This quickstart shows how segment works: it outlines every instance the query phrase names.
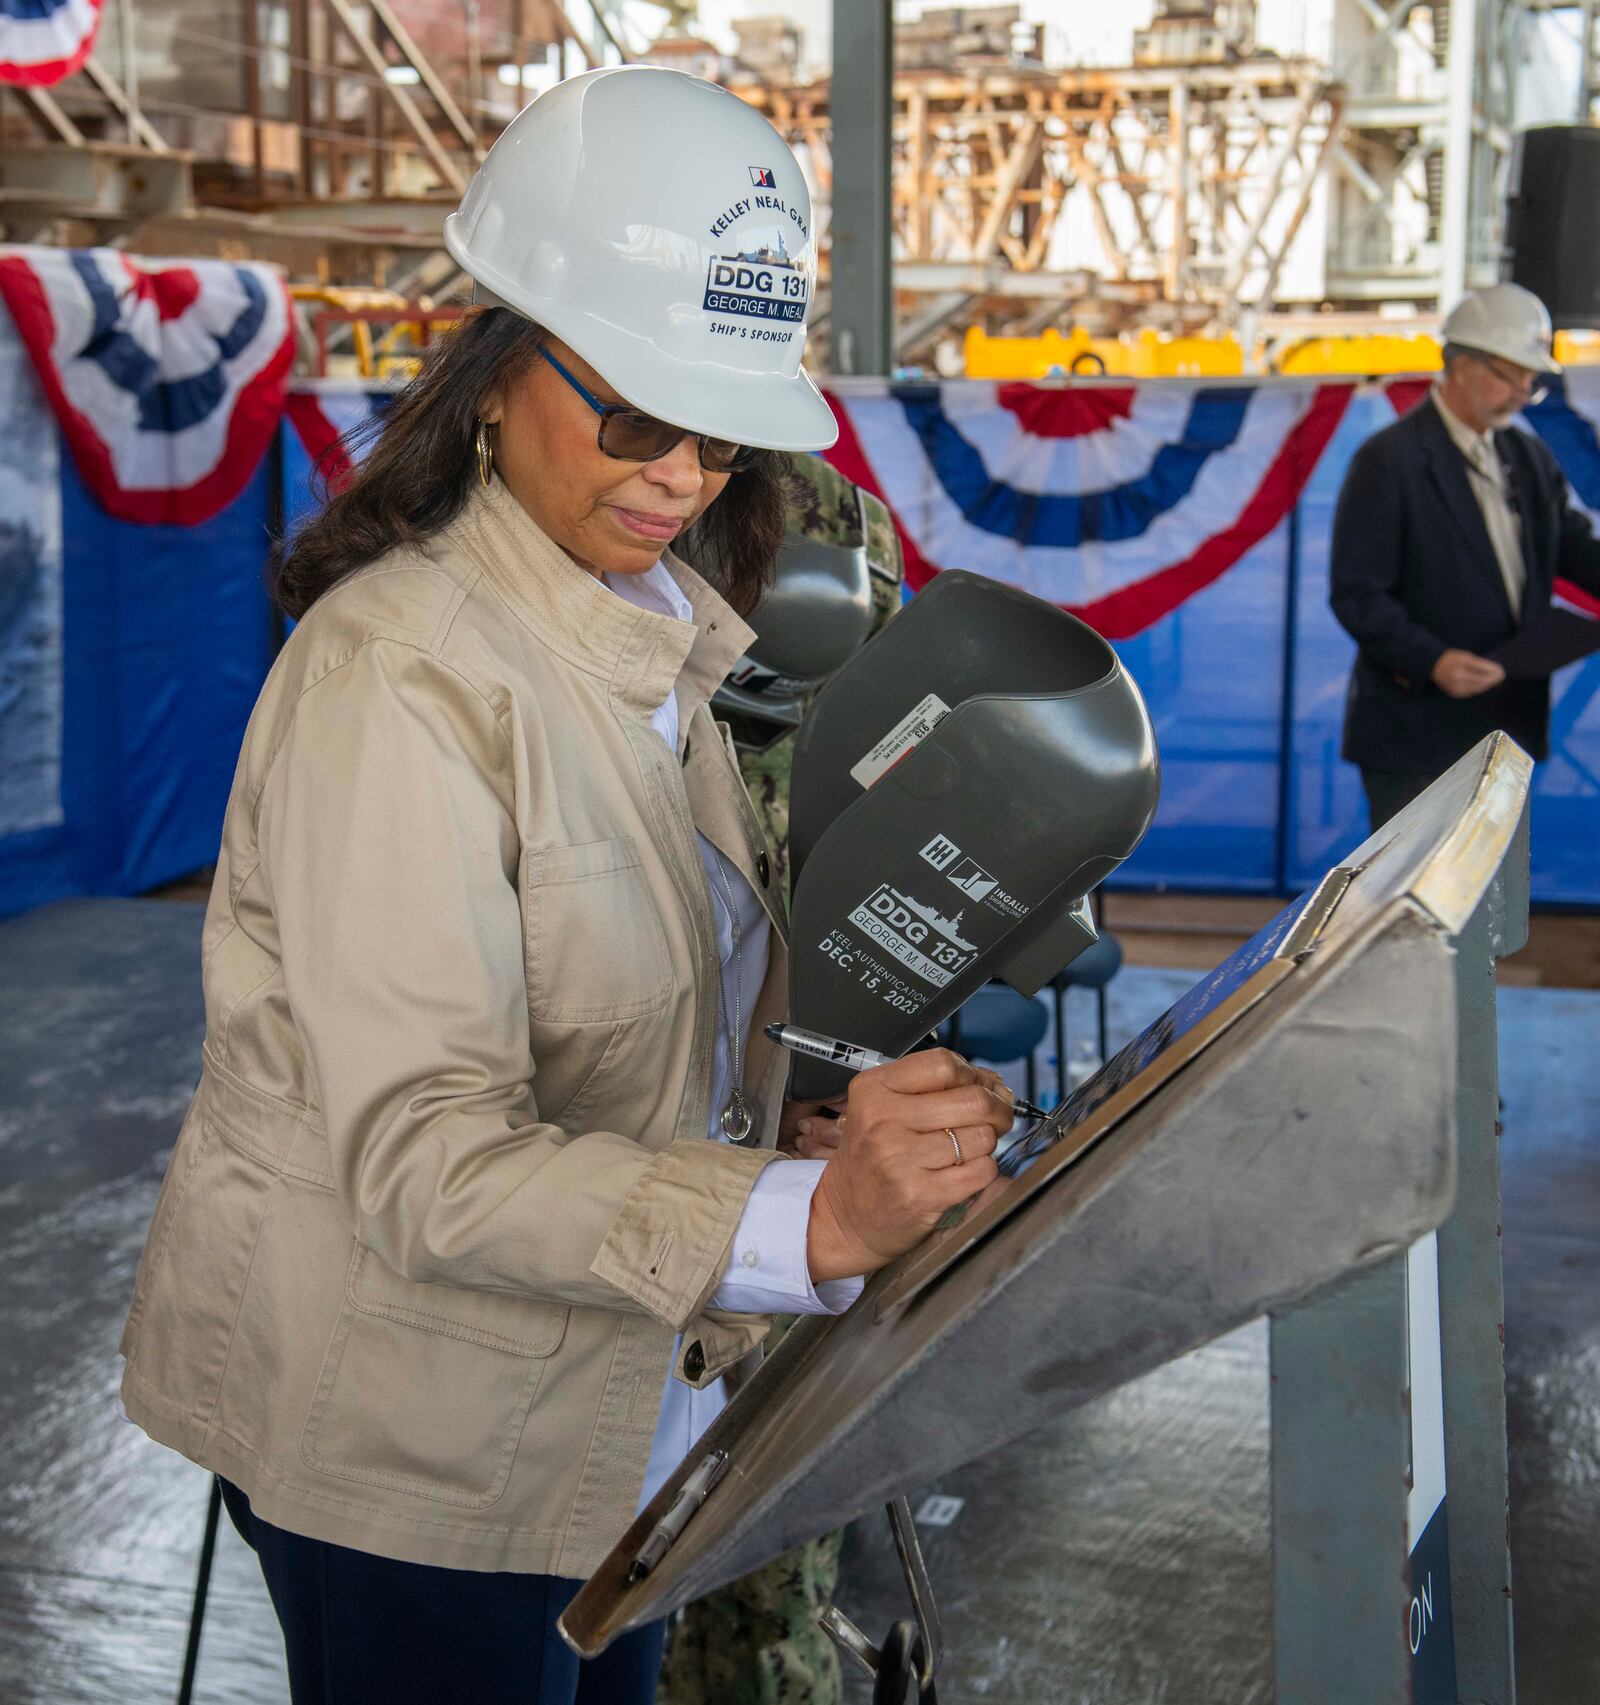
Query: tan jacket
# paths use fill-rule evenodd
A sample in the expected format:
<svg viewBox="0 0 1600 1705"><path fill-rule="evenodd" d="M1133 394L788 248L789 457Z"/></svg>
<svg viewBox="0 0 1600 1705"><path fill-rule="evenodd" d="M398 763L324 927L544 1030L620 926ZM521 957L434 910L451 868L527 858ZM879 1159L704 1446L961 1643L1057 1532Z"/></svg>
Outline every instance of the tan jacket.
<svg viewBox="0 0 1600 1705"><path fill-rule="evenodd" d="M554 547L498 483L427 547L395 552L321 598L293 633L255 706L233 788L204 936L205 1070L161 1191L124 1338L126 1410L150 1435L239 1484L267 1522L335 1543L432 1565L587 1576L633 1517L677 1331L685 1333L679 1373L703 1385L760 1341L766 1319L706 1313L755 1177L771 1161L786 1065L760 1032L787 1004L782 921L759 826L707 699L752 634L703 580L673 564L698 618L694 628L625 603ZM745 1068L762 1146L739 1150L705 1140L719 977L710 905L693 824L765 895L775 935ZM681 766L649 724L675 682L689 750Z"/></svg>

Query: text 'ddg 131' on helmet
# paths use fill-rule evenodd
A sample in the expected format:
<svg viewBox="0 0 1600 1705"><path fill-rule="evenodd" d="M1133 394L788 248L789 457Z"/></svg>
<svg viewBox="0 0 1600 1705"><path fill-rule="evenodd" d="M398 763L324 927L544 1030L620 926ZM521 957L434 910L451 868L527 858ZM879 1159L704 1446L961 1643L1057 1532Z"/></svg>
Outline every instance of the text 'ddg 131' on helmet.
<svg viewBox="0 0 1600 1705"><path fill-rule="evenodd" d="M838 435L832 412L800 364L817 272L810 193L792 151L764 117L720 86L673 70L617 66L593 71L558 84L529 104L496 141L443 232L451 257L479 284L478 297L510 307L545 326L597 369L630 404L677 426L751 446L787 450L826 449Z"/></svg>

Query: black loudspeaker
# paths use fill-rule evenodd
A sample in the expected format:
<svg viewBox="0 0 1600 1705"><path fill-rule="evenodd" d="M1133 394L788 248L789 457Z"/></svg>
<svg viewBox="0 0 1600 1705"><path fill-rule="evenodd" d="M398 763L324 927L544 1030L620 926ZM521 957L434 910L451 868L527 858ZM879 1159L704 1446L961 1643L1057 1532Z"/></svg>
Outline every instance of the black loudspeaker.
<svg viewBox="0 0 1600 1705"><path fill-rule="evenodd" d="M1526 130L1515 138L1507 205L1506 244L1510 280L1534 292L1548 308L1555 328L1600 328L1600 126L1549 126Z"/></svg>

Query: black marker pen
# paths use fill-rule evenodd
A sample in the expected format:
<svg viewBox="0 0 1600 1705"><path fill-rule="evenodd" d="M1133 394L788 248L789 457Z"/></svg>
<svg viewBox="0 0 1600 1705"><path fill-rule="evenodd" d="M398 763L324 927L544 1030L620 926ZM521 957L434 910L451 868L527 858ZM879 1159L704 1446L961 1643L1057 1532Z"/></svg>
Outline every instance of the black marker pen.
<svg viewBox="0 0 1600 1705"><path fill-rule="evenodd" d="M775 1023L765 1026L764 1033L768 1039L789 1051L804 1054L853 1072L857 1072L890 1063L892 1058L880 1052L795 1026ZM1042 1121L1049 1116L1046 1111L1013 1094L1008 1101L1017 1116ZM1007 1099L991 1088L990 1093L1003 1102Z"/></svg>

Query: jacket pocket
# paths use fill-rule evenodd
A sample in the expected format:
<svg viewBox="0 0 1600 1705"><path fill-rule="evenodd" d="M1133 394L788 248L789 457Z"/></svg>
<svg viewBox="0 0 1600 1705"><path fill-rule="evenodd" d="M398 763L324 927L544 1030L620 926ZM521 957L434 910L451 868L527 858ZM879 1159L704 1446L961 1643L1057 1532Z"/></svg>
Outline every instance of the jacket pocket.
<svg viewBox="0 0 1600 1705"><path fill-rule="evenodd" d="M358 1244L349 1267L346 1293L301 1441L301 1457L313 1470L345 1480L392 1489L464 1508L486 1508L501 1496L549 1358L563 1339L569 1312L567 1306L509 1294L466 1290L408 1280Z"/></svg>
<svg viewBox="0 0 1600 1705"><path fill-rule="evenodd" d="M524 863L525 972L530 1013L537 1020L555 1023L605 1023L644 1016L662 1009L671 994L671 968L665 932L632 839L623 837L529 853Z"/></svg>
<svg viewBox="0 0 1600 1705"><path fill-rule="evenodd" d="M258 1235L276 1179L273 1172L229 1144L203 1089L192 1107L175 1148L142 1259L124 1342L131 1376L181 1418L187 1432L180 1446L193 1455L202 1449L214 1418Z"/></svg>

